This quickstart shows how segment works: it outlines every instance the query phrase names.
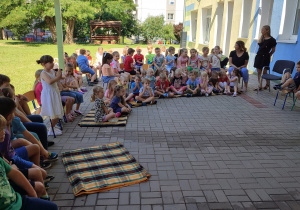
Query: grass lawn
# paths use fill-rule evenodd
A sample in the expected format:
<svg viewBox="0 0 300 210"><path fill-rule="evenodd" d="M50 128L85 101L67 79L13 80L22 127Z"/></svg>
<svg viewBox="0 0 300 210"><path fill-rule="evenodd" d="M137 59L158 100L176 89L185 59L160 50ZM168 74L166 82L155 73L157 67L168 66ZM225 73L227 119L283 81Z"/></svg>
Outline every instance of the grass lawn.
<svg viewBox="0 0 300 210"><path fill-rule="evenodd" d="M53 44L35 43L25 43L21 41L4 40L0 40L0 74L4 74L10 77L12 83L15 87L17 94L21 94L26 92L32 89L32 86L35 80L35 71L43 67L40 65L36 64L36 60L37 60L43 55L50 55L53 57L58 57L57 50L57 46ZM64 45L64 51L71 55L78 48L83 48L87 49L91 51L91 55L94 57L96 52L99 45L83 44L79 45L76 44L72 45ZM118 44L113 45L101 45L106 50L113 48L123 48L127 45L133 48L136 48L136 46L140 46L145 49L148 45ZM171 45L177 48L180 47L177 45ZM143 50L143 55L147 51ZM154 45L155 47L160 45Z"/></svg>

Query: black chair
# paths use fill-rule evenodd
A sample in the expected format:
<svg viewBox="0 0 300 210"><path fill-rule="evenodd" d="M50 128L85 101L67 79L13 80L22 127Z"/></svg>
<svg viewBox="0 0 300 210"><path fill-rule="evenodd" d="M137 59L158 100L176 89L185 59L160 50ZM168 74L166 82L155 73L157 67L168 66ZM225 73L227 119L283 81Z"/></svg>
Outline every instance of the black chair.
<svg viewBox="0 0 300 210"><path fill-rule="evenodd" d="M277 60L272 70L272 72L275 72L282 75L283 74L288 71L292 74L293 70L295 66L295 62L287 60ZM274 75L270 73L270 68L269 66L265 66L264 68L263 66L263 73L266 68L269 72L269 74L265 74L261 77L262 79L271 80L281 80L282 78L282 76L280 76ZM269 87L269 93L270 91L270 85Z"/></svg>

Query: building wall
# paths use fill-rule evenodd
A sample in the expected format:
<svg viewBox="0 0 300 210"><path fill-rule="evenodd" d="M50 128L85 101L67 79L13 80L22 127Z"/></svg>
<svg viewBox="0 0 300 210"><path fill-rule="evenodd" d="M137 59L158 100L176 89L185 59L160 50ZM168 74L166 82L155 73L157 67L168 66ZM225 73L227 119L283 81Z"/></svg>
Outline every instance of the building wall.
<svg viewBox="0 0 300 210"><path fill-rule="evenodd" d="M283 0L274 0L273 6L270 11L272 11L270 24L271 30L271 35L277 40L277 44L275 53L274 53L272 61L270 65L271 70L277 60L290 60L296 63L300 60L300 56L298 53L300 49L299 36L296 37L296 40L282 40L281 35L282 37L280 28L283 26L282 22L284 5L285 1ZM254 60L258 47L257 43L257 39L255 37L256 32L256 28L259 23L258 13L259 13L260 0L257 0L255 7L255 11L256 17L255 15L254 23L252 39L250 54L249 66L253 68ZM291 8L286 8L285 13L293 18L295 17L294 12L295 14L295 7L289 7ZM288 21L288 26L293 26L293 22ZM294 75L296 71L294 68L293 75ZM286 32L283 28L283 33Z"/></svg>
<svg viewBox="0 0 300 210"><path fill-rule="evenodd" d="M185 14L184 29L187 33L188 39L188 47L198 49L201 53L201 49L205 46L211 49L218 44L222 48L225 55L229 55L230 51L234 49L234 45L237 40L243 40L248 48L251 46L252 31L255 13L256 0L202 0L199 2L196 0L186 0L185 5ZM241 24L241 22L248 22L248 29L242 28L245 24ZM242 37L243 33L241 31L246 30L248 37ZM244 10L243 6L244 1L248 2ZM210 19L210 30L206 28ZM207 43L205 37L209 37L209 41ZM209 36L207 36L207 32L209 32ZM252 2L249 6L249 1ZM194 17L197 17L196 22ZM194 27L196 24L196 30ZM245 18L246 13L248 14Z"/></svg>
<svg viewBox="0 0 300 210"><path fill-rule="evenodd" d="M297 63L300 59L300 55L296 52L300 51L300 40L298 35L291 36L294 25L298 0L202 0L199 2L196 0L185 0L185 7L184 30L187 34L188 47L198 49L201 53L201 49L205 46L212 48L218 44L223 50L228 57L230 51L234 49L234 45L237 40L244 41L249 52L250 57L248 66L249 70L255 71L253 66L256 53L258 49L257 40L260 35L260 30L263 25L270 25L271 29L271 34L277 41L276 51L270 64L271 70L277 60L291 60ZM204 19L211 8L211 25L210 30L206 30ZM208 44L204 42L206 31L210 32ZM296 24L300 25L300 19ZM294 69L293 74L297 71Z"/></svg>
<svg viewBox="0 0 300 210"><path fill-rule="evenodd" d="M182 23L183 21L183 10L184 0L174 0L176 4L172 5L169 5L169 0L134 0L134 2L138 5L137 8L137 19L142 22L145 21L146 18L150 16L157 16L162 15L165 17L165 21L174 24ZM168 20L168 13L173 13L174 15L174 19L172 20Z"/></svg>

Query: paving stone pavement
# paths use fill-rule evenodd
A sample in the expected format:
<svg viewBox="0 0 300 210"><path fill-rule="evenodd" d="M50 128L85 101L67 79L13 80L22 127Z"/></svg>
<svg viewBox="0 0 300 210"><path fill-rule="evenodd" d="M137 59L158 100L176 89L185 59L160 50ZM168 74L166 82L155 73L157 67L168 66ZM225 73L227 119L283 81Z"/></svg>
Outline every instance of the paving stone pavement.
<svg viewBox="0 0 300 210"><path fill-rule="evenodd" d="M292 98L288 97L285 110L281 110L284 97L280 95L276 106L273 106L276 91L262 91L258 94L252 90L255 85L250 85L248 92L242 97L219 96L169 99L159 99L157 106L151 106L135 108L130 116L126 127L84 128L77 126L80 116L72 123L64 124L64 134L54 140L56 144L49 149L59 153L70 150L121 141L133 156L149 171L152 176L149 182L95 194L74 197L61 158L47 172L56 176L48 191L52 199L61 209L100 210L131 210L140 209L144 210L213 209L300 209L300 101L291 113ZM91 91L84 95L85 102L80 109L86 114L91 109L93 104L89 102ZM255 75L251 75L250 84L257 84Z"/></svg>

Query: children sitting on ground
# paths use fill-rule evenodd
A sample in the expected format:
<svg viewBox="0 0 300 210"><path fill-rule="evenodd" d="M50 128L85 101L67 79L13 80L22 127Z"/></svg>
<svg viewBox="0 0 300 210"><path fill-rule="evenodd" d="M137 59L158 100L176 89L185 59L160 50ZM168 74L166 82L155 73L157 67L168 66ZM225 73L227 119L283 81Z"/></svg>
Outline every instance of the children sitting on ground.
<svg viewBox="0 0 300 210"><path fill-rule="evenodd" d="M200 69L206 71L209 76L211 74L210 63L210 58L208 54L209 52L209 48L207 47L203 47L202 50L202 54L203 52L202 56L199 56L198 54L198 56L200 59L201 66Z"/></svg>
<svg viewBox="0 0 300 210"><path fill-rule="evenodd" d="M289 92L293 92L292 91L296 93L296 92L300 91L300 60L298 63L297 61L296 68L297 72L295 74L293 78L292 77L290 72L287 72L283 75L281 83L278 85L276 85L273 87L276 91L277 89L281 90L285 89L289 91Z"/></svg>
<svg viewBox="0 0 300 210"><path fill-rule="evenodd" d="M127 72L131 75L136 75L136 71L135 70L133 58L132 58L135 51L134 49L130 48L129 47L127 54L126 59L125 57L124 70Z"/></svg>
<svg viewBox="0 0 300 210"><path fill-rule="evenodd" d="M146 78L145 77L143 86L141 87L139 91L139 95L134 98L138 101L137 102L141 101L143 106L146 106L147 103L154 104L156 103L154 96L154 94L153 90L150 86L151 80L148 78Z"/></svg>
<svg viewBox="0 0 300 210"><path fill-rule="evenodd" d="M183 95L183 94L187 87L186 88L186 83L183 83L183 78L181 74L182 74L181 69L176 69L174 76L171 76L171 85L170 90L174 92L174 93L179 95Z"/></svg>
<svg viewBox="0 0 300 210"><path fill-rule="evenodd" d="M159 71L161 71L165 64L165 60L163 54L162 56L160 48L155 48L155 54L156 54L153 58L153 59L154 72L156 73L157 69L159 74Z"/></svg>
<svg viewBox="0 0 300 210"><path fill-rule="evenodd" d="M221 69L221 57L222 55L220 53L220 47L218 46L214 46L216 47L212 50L211 55L211 71L220 71Z"/></svg>
<svg viewBox="0 0 300 210"><path fill-rule="evenodd" d="M209 78L207 73L205 72L201 72L201 75L199 81L202 95L203 94L205 94L206 98L207 97L212 93L213 87L209 87L208 84Z"/></svg>
<svg viewBox="0 0 300 210"><path fill-rule="evenodd" d="M182 48L184 49L180 49L179 58L177 60L177 68L183 68L187 67L188 62L189 58L188 56L188 52L186 48Z"/></svg>
<svg viewBox="0 0 300 210"><path fill-rule="evenodd" d="M153 59L155 55L156 54L151 53L153 52L153 47L150 43L147 47L147 50L148 54L146 56L146 64L150 65L151 67L152 69L153 67Z"/></svg>
<svg viewBox="0 0 300 210"><path fill-rule="evenodd" d="M105 103L103 99L104 95L104 89L100 86L96 86L94 87L93 88L93 93L91 97L91 102L95 102L94 106L95 108L95 122L106 122L110 120L111 118L118 117L122 114L121 113L117 113L117 114L114 113L112 108L108 108Z"/></svg>
<svg viewBox="0 0 300 210"><path fill-rule="evenodd" d="M221 88L219 86L219 72L215 71L212 71L212 75L210 79L209 80L209 87L210 85L213 89L213 93L217 93L218 94L222 92Z"/></svg>
<svg viewBox="0 0 300 210"><path fill-rule="evenodd" d="M186 89L187 97L198 96L202 95L201 94L201 90L199 85L199 81L196 78L198 73L196 72L198 71L193 70L189 72L189 78L187 82L186 83L187 87Z"/></svg>
<svg viewBox="0 0 300 210"><path fill-rule="evenodd" d="M234 90L233 97L236 97L237 96L238 84L239 79L238 74L239 76L239 71L238 69L234 69L231 74L231 76L229 80L230 84L230 88ZM231 92L227 93L229 95L232 93L229 93Z"/></svg>
<svg viewBox="0 0 300 210"><path fill-rule="evenodd" d="M154 70L151 68L150 67L147 71L147 75L146 78L150 79L151 83L150 81L150 86L154 92L155 89L155 86L157 81L154 75Z"/></svg>
<svg viewBox="0 0 300 210"><path fill-rule="evenodd" d="M188 61L188 67L192 69L192 70L196 70L199 75L199 71L201 64L200 60L197 55L197 50L195 49L191 49L190 52L191 55Z"/></svg>
<svg viewBox="0 0 300 210"><path fill-rule="evenodd" d="M114 113L129 113L131 112L131 108L125 101L123 97L124 93L124 89L123 86L116 85L114 89L114 96L112 100L111 101L110 107L112 108Z"/></svg>
<svg viewBox="0 0 300 210"><path fill-rule="evenodd" d="M111 101L114 96L114 89L117 84L117 81L115 80L110 80L107 86L107 88L105 92L105 99L106 97L105 103L109 105L110 105Z"/></svg>
<svg viewBox="0 0 300 210"><path fill-rule="evenodd" d="M155 95L159 96L159 98L171 98L175 95L174 94L173 92L169 92L170 88L169 82L165 73L161 73L159 76L159 80L156 83L155 92L154 90Z"/></svg>
<svg viewBox="0 0 300 210"><path fill-rule="evenodd" d="M131 92L125 100L126 102L131 100L132 98L132 100L135 99L136 96L139 96L139 92L142 86L141 79L139 75L136 75L134 79L134 82L132 82L131 87Z"/></svg>
<svg viewBox="0 0 300 210"><path fill-rule="evenodd" d="M219 87L223 90L222 93L224 90L224 94L228 94L226 93L230 92L230 88L228 84L229 80L227 75L225 71L221 71L220 73L219 82Z"/></svg>
<svg viewBox="0 0 300 210"><path fill-rule="evenodd" d="M135 62L135 67L137 70L138 72L139 70L140 74L143 66L144 61L144 57L141 53L141 51L140 47L137 47L136 52L136 53L133 58Z"/></svg>
<svg viewBox="0 0 300 210"><path fill-rule="evenodd" d="M171 46L166 52L166 58L165 56L166 62L165 60L166 68L168 71L169 73L171 70L171 68L176 66L175 59L177 58L174 56L175 50L175 48Z"/></svg>

